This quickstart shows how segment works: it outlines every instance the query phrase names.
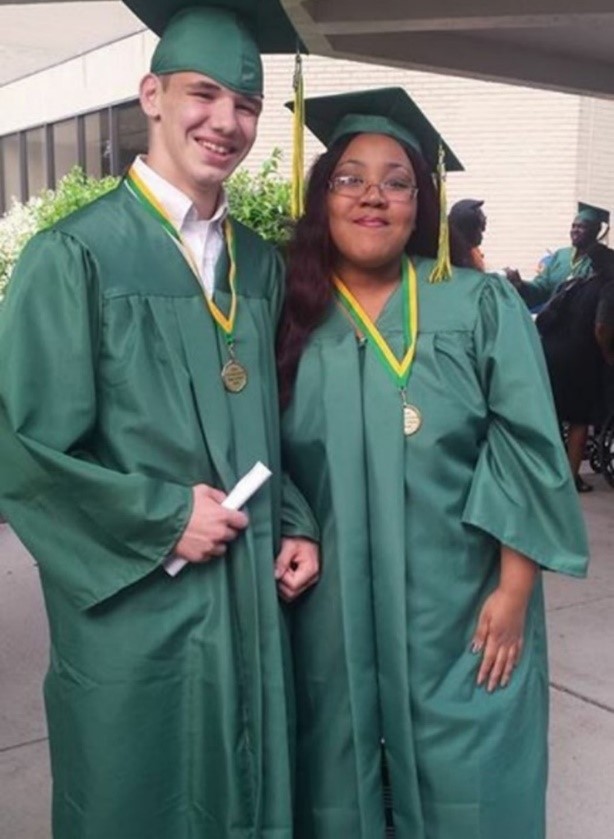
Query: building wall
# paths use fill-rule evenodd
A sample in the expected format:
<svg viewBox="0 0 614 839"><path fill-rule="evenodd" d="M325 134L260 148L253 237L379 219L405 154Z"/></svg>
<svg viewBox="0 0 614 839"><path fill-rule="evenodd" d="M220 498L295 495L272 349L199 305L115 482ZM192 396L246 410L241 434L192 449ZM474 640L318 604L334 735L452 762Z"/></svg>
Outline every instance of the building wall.
<svg viewBox="0 0 614 839"><path fill-rule="evenodd" d="M589 98L581 99L579 127L577 190L578 199L614 212L614 102Z"/></svg>
<svg viewBox="0 0 614 839"><path fill-rule="evenodd" d="M310 56L304 60L307 96L375 86L400 85L407 89L439 129L465 165L466 171L448 177L449 202L465 197L484 198L488 224L484 245L488 265L495 269L507 265L517 265L525 275L531 275L538 260L547 248L553 249L567 243L569 226L578 198L614 209L614 173L611 166L611 140L614 129L614 103L531 89ZM134 98L140 77L146 72L155 39L150 33L140 33L45 71L0 88L0 136ZM293 57L287 56L266 57L266 100L257 143L247 163L255 170L276 146L283 149L285 172L290 166L291 117L282 105L292 94ZM310 162L319 150L317 142L309 137L305 159Z"/></svg>

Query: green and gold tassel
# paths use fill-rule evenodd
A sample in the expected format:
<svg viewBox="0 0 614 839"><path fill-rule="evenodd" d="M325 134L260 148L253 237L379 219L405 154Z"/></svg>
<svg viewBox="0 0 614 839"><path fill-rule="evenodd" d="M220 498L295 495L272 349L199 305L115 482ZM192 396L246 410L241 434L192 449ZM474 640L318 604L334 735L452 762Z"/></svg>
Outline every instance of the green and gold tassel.
<svg viewBox="0 0 614 839"><path fill-rule="evenodd" d="M444 147L440 142L438 154L437 178L439 190L440 217L437 259L429 278L429 283L437 283L450 279L452 272L450 253L450 247L449 228L447 212L446 175Z"/></svg>
<svg viewBox="0 0 614 839"><path fill-rule="evenodd" d="M291 197L291 213L293 219L297 219L303 214L304 206L304 142L305 120L304 85L302 66L302 57L298 51L295 60L295 68L293 81L294 93L293 126L292 188Z"/></svg>

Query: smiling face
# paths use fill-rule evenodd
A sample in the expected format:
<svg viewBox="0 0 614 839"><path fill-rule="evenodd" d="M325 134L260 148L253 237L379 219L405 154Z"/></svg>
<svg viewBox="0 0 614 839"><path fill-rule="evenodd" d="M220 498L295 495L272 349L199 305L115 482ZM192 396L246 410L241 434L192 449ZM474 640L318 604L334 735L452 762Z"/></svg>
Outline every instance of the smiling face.
<svg viewBox="0 0 614 839"><path fill-rule="evenodd" d="M351 141L340 158L331 178L332 187L328 195L327 202L330 236L337 252L336 269L341 276L352 271L386 270L398 265L408 240L415 226L418 200L415 196L398 201L394 185L390 191L381 189L378 185L384 183L415 186L416 181L412 165L402 146L393 138L380 134L360 134ZM361 195L353 196L341 193L333 187L341 176L361 179L369 186Z"/></svg>
<svg viewBox="0 0 614 839"><path fill-rule="evenodd" d="M571 228L570 235L572 246L580 250L584 250L595 241L599 233L600 225L595 222L591 222L579 216L574 219Z"/></svg>
<svg viewBox="0 0 614 839"><path fill-rule="evenodd" d="M215 209L220 186L248 154L255 140L258 120L262 105L261 98L236 93L203 75L191 72L183 72L161 77L150 74L141 82L141 106L150 120L150 141L147 162L160 175L194 200L197 206L213 203L211 211Z"/></svg>

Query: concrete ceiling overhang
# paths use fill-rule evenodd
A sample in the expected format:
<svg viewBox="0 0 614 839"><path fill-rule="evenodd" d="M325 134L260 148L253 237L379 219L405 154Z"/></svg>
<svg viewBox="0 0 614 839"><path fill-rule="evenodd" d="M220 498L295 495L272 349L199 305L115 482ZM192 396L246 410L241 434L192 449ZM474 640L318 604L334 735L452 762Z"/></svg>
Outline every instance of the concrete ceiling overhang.
<svg viewBox="0 0 614 839"><path fill-rule="evenodd" d="M614 0L445 0L280 0L308 47L314 53L384 64L610 98L614 97Z"/></svg>
<svg viewBox="0 0 614 839"><path fill-rule="evenodd" d="M280 0L307 46L313 53L403 67L513 83L603 97L614 98L614 0L441 0ZM53 3L0 0L0 85L42 69L143 29L142 25L121 2L63 0Z"/></svg>
<svg viewBox="0 0 614 839"><path fill-rule="evenodd" d="M143 24L120 2L101 2L97 0L88 0L47 3L20 0L9 2L0 1L0 86L52 66L143 29Z"/></svg>

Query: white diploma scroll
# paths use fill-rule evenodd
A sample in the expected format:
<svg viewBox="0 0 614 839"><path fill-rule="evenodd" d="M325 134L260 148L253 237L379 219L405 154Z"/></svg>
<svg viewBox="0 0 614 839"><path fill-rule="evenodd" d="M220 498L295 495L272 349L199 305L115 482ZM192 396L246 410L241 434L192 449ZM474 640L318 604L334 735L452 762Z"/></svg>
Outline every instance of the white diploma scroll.
<svg viewBox="0 0 614 839"><path fill-rule="evenodd" d="M238 510L246 504L249 500L272 475L271 471L261 462L257 462L237 483L221 504L225 509ZM184 559L174 556L170 556L163 563L164 568L170 576L176 576L188 562Z"/></svg>

